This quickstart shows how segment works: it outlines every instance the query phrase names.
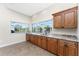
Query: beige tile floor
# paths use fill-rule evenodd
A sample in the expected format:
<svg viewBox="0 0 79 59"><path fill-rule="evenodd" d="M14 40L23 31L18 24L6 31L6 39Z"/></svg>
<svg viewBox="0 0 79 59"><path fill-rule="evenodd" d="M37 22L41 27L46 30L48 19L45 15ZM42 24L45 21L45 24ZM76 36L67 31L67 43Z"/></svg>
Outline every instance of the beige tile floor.
<svg viewBox="0 0 79 59"><path fill-rule="evenodd" d="M12 45L6 47L0 48L0 56L54 56L56 55L52 54L49 52L43 49L32 44L28 42L23 42L21 43L20 43Z"/></svg>

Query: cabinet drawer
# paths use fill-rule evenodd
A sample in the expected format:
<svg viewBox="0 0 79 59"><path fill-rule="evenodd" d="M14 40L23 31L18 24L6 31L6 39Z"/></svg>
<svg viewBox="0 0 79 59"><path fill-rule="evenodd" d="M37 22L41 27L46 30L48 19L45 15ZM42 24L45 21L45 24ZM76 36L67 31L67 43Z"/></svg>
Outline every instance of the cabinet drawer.
<svg viewBox="0 0 79 59"><path fill-rule="evenodd" d="M69 47L70 46L76 47L76 42L72 41L66 41L66 43Z"/></svg>

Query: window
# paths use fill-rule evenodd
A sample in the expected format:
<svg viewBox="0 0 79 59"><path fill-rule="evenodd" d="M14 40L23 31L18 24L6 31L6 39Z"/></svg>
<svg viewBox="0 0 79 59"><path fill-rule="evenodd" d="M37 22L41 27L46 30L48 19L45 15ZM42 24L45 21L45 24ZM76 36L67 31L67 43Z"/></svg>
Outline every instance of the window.
<svg viewBox="0 0 79 59"><path fill-rule="evenodd" d="M41 33L45 30L47 30L51 31L52 29L52 20L50 19L48 20L36 23L33 23L32 26L32 32L36 32Z"/></svg>
<svg viewBox="0 0 79 59"><path fill-rule="evenodd" d="M11 33L24 33L29 32L29 24L17 22L12 21L11 24Z"/></svg>

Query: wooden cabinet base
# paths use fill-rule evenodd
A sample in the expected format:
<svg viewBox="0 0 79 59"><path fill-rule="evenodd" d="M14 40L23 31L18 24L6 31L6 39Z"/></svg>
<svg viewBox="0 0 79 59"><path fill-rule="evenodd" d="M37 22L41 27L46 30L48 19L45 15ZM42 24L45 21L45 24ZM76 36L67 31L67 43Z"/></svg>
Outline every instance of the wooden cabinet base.
<svg viewBox="0 0 79 59"><path fill-rule="evenodd" d="M41 46L43 49L47 49L47 38L43 36L41 38Z"/></svg>
<svg viewBox="0 0 79 59"><path fill-rule="evenodd" d="M25 35L29 37L26 38L29 39L28 41L46 50L56 55L61 56L79 56L79 43L74 41L64 40L65 39L52 38L43 36L35 35L29 35L31 36Z"/></svg>
<svg viewBox="0 0 79 59"><path fill-rule="evenodd" d="M79 42L78 44L78 50L77 48L78 53L77 53L79 57Z"/></svg>
<svg viewBox="0 0 79 59"><path fill-rule="evenodd" d="M57 39L53 38L48 38L47 47L48 51L50 51L52 53L57 54Z"/></svg>

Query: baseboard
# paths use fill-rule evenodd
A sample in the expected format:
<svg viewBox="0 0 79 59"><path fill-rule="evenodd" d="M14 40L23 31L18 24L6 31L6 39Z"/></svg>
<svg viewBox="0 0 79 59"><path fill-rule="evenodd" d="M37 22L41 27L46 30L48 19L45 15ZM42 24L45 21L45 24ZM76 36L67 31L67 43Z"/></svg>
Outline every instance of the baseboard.
<svg viewBox="0 0 79 59"><path fill-rule="evenodd" d="M23 42L26 42L24 41L20 41L18 42L14 42L7 44L1 45L0 48L4 47L15 44Z"/></svg>

